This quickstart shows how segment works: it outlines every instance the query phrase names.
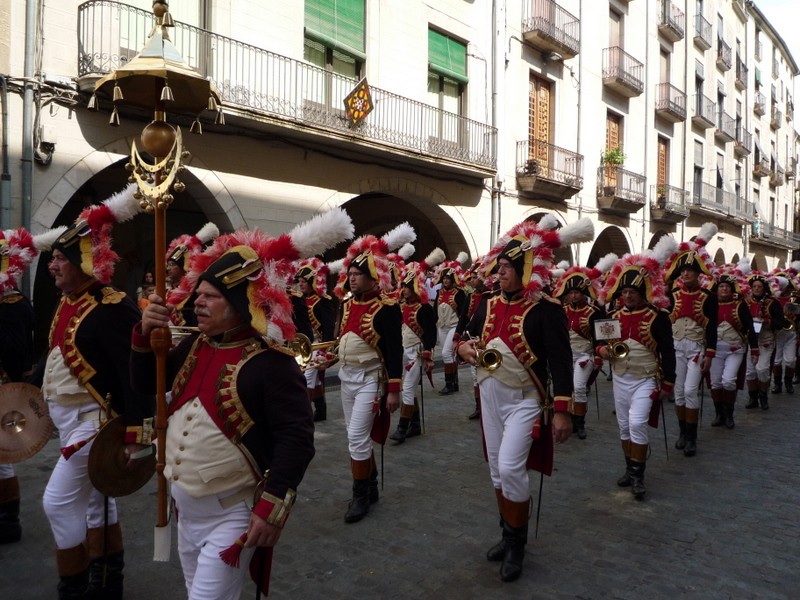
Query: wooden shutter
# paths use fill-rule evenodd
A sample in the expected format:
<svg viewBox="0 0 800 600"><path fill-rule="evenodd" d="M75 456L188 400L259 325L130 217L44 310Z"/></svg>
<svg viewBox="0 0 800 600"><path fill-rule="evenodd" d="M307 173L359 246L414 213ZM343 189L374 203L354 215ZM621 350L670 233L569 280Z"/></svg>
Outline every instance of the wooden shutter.
<svg viewBox="0 0 800 600"><path fill-rule="evenodd" d="M668 184L668 165L669 141L665 138L660 136L658 137L657 160L657 185L661 186Z"/></svg>
<svg viewBox="0 0 800 600"><path fill-rule="evenodd" d="M551 86L549 82L536 76L531 76L529 87L529 158L535 158L543 165L548 165L548 150L551 139L551 125L552 121L551 108ZM544 144L537 144L535 141L544 142Z"/></svg>

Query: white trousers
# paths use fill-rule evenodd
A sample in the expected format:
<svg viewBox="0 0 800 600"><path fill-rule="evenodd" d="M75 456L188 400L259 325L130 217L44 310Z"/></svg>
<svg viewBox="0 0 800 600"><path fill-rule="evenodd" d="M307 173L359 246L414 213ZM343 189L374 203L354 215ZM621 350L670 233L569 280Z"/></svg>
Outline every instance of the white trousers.
<svg viewBox="0 0 800 600"><path fill-rule="evenodd" d="M419 386L424 361L419 354L421 351L421 346L416 345L404 348L404 369L402 385L402 403L406 405L413 405L417 387Z"/></svg>
<svg viewBox="0 0 800 600"><path fill-rule="evenodd" d="M675 406L685 406L690 409L699 409L698 389L702 379L702 361L704 354L702 344L686 339L674 340L674 345L676 357L676 379L674 388Z"/></svg>
<svg viewBox="0 0 800 600"><path fill-rule="evenodd" d="M319 370L314 368L310 369L307 369L304 373L307 389L314 389L318 386L320 381Z"/></svg>
<svg viewBox="0 0 800 600"><path fill-rule="evenodd" d="M454 344L453 337L456 329L455 325L451 327L441 327L437 328L438 334L438 339L442 344L441 352L443 363L448 364L455 363L454 348Z"/></svg>
<svg viewBox="0 0 800 600"><path fill-rule="evenodd" d="M635 444L644 445L648 444L648 420L653 401L651 395L656 389L656 378L638 378L629 374L619 375L615 372L612 381L616 414L619 428L619 436L621 440L629 440Z"/></svg>
<svg viewBox="0 0 800 600"><path fill-rule="evenodd" d="M732 350L730 344L723 340L718 340L717 344L716 353L712 361L710 369L711 388L716 389L735 390L738 371L745 356L746 347L740 345L736 346L736 350Z"/></svg>
<svg viewBox="0 0 800 600"><path fill-rule="evenodd" d="M573 371L574 403L587 403L587 384L594 368L593 358L587 353L581 353L577 354L573 354Z"/></svg>
<svg viewBox="0 0 800 600"><path fill-rule="evenodd" d="M342 366L339 370L339 376L341 383L340 393L347 432L350 456L354 460L361 461L369 459L372 454L372 442L370 434L374 420L373 404L379 392L379 382L377 374L368 376L362 369L346 366Z"/></svg>
<svg viewBox="0 0 800 600"><path fill-rule="evenodd" d="M769 340L765 343L759 345L759 357L757 362L754 366L751 361L747 361L746 372L746 381L752 381L757 380L763 383L768 383L770 379L770 361L774 345L772 340Z"/></svg>
<svg viewBox="0 0 800 600"><path fill-rule="evenodd" d="M541 413L538 391L533 386L522 389L512 388L491 377L480 382L481 404L481 416L492 483L495 489L502 489L503 495L509 500L516 502L526 502L530 496L528 471L526 465L532 442L531 434L535 422Z"/></svg>
<svg viewBox="0 0 800 600"><path fill-rule="evenodd" d="M66 549L74 547L85 541L87 528L103 527L104 521L104 496L93 487L89 478L88 467L88 458L92 443L90 442L66 460L61 456L52 472L43 496L43 508L50 523L57 549ZM98 429L97 421L79 421L80 411L87 411L87 407L65 407L49 400L48 406L52 420L59 432L61 448L91 437ZM118 520L115 498L108 498L108 525L116 524ZM96 410L95 406L88 410Z"/></svg>
<svg viewBox="0 0 800 600"><path fill-rule="evenodd" d="M796 364L797 350L797 333L793 330L781 330L776 333L774 367L780 367L794 369Z"/></svg>
<svg viewBox="0 0 800 600"><path fill-rule="evenodd" d="M15 476L15 471L13 465L9 464L0 464L0 480L5 479L11 478Z"/></svg>
<svg viewBox="0 0 800 600"><path fill-rule="evenodd" d="M251 511L245 502L241 501L226 509L222 507L218 496L214 495L194 499L177 485L173 485L171 489L178 515L178 549L189 600L239 600L249 570L249 562L256 548L242 549L239 567L231 567L220 558L220 553L232 545L248 528Z"/></svg>

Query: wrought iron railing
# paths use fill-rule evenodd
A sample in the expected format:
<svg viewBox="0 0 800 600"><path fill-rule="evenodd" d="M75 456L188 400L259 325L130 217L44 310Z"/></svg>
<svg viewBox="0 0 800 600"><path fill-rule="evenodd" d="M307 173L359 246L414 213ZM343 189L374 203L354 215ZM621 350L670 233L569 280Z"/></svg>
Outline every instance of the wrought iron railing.
<svg viewBox="0 0 800 600"><path fill-rule="evenodd" d="M758 39L755 43L755 48L754 55L756 60L759 61L762 59L763 51L763 43L759 40Z"/></svg>
<svg viewBox="0 0 800 600"><path fill-rule="evenodd" d="M736 140L736 120L735 118L720 110L717 114L716 124L717 132L733 140Z"/></svg>
<svg viewBox="0 0 800 600"><path fill-rule="evenodd" d="M568 48L576 55L580 49L580 23L579 19L561 7L552 0L529 0L524 2L523 25L523 32L536 31L548 37L559 44Z"/></svg>
<svg viewBox="0 0 800 600"><path fill-rule="evenodd" d="M541 140L517 141L517 149L516 170L518 175L536 175L537 177L578 189L582 189L584 184L583 169L584 156Z"/></svg>
<svg viewBox="0 0 800 600"><path fill-rule="evenodd" d="M674 31L677 36L682 39L685 34L685 14L675 4L668 0L662 0L659 21L659 26L664 26Z"/></svg>
<svg viewBox="0 0 800 600"><path fill-rule="evenodd" d="M746 129L743 126L739 125L736 127L735 142L735 146L748 153L750 153L752 149L752 134Z"/></svg>
<svg viewBox="0 0 800 600"><path fill-rule="evenodd" d="M611 47L603 49L603 79L616 78L631 88L637 90L641 93L643 90L643 79L644 65L629 54L619 47Z"/></svg>
<svg viewBox="0 0 800 600"><path fill-rule="evenodd" d="M731 46L726 43L720 36L717 45L717 63L718 67L724 70L729 70L732 66L732 51Z"/></svg>
<svg viewBox="0 0 800 600"><path fill-rule="evenodd" d="M754 103L753 108L755 113L759 115L764 115L766 111L766 98L763 93L759 92L755 92L754 97Z"/></svg>
<svg viewBox="0 0 800 600"><path fill-rule="evenodd" d="M375 108L365 121L353 128L345 117L343 100L357 83L354 79L183 23L177 22L170 32L171 40L188 65L209 79L220 92L224 106L273 115L300 126L309 125L349 137L380 143L384 146L467 163L484 168L494 168L496 164L496 128L374 86L370 87ZM152 13L110 0L91 0L78 7L78 77L108 74L132 59L143 45L154 23Z"/></svg>
<svg viewBox="0 0 800 600"><path fill-rule="evenodd" d="M658 209L686 216L690 213L687 205L687 200L688 192L681 188L674 186L665 184L651 185L651 209Z"/></svg>
<svg viewBox="0 0 800 600"><path fill-rule="evenodd" d="M771 110L770 125L772 129L776 129L780 127L782 123L782 113L777 105L773 105Z"/></svg>
<svg viewBox="0 0 800 600"><path fill-rule="evenodd" d="M597 197L610 197L621 198L628 201L644 204L646 197L646 177L642 175L626 170L618 166L606 165L598 168L597 175Z"/></svg>
<svg viewBox="0 0 800 600"><path fill-rule="evenodd" d="M710 48L712 44L712 24L700 14L696 14L695 17L695 35L694 33L695 42L706 48Z"/></svg>
<svg viewBox="0 0 800 600"><path fill-rule="evenodd" d="M749 70L744 61L737 55L736 60L736 64L735 81L737 86L741 89L747 89L748 85L748 76Z"/></svg>
<svg viewBox="0 0 800 600"><path fill-rule="evenodd" d="M686 116L686 94L671 84L667 83L659 83L656 88L656 110L667 110L685 118Z"/></svg>
<svg viewBox="0 0 800 600"><path fill-rule="evenodd" d="M779 245L796 248L800 240L800 236L797 234L769 223L763 223L762 221L758 237Z"/></svg>
<svg viewBox="0 0 800 600"><path fill-rule="evenodd" d="M695 94L695 107L694 105L695 112L695 116L700 118L711 124L715 123L716 104L713 100L702 94Z"/></svg>
<svg viewBox="0 0 800 600"><path fill-rule="evenodd" d="M779 74L779 62L777 58L773 58L772 63L772 77L774 78L778 78Z"/></svg>

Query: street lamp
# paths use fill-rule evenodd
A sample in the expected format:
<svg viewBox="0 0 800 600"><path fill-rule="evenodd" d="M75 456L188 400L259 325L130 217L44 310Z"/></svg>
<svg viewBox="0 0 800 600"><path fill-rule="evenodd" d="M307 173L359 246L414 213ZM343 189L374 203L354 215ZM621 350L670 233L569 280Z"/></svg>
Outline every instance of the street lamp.
<svg viewBox="0 0 800 600"><path fill-rule="evenodd" d="M166 297L165 265L166 243L165 227L166 211L173 200L172 192L181 193L186 187L177 177L186 169L182 162L188 159L189 153L184 151L181 132L166 121L167 111L196 116L190 131L202 134L199 115L204 110L215 111L217 124L224 124L219 94L207 79L188 66L170 40L168 29L175 26L166 0L155 0L152 7L156 22L143 49L127 64L97 81L94 93L89 102L89 109L97 109L98 97L110 97L114 104L109 124L119 126L118 104L123 104L153 111L153 120L143 129L140 139L142 147L152 158L152 162L145 161L133 141L131 149L131 159L126 168L130 174L128 180L138 186L137 196L143 209L154 216L156 294ZM158 508L154 560L168 560L170 547L168 523L166 482L163 473L165 463L166 405L166 359L171 340L169 328L158 328L151 332L151 343L157 362L156 412Z"/></svg>

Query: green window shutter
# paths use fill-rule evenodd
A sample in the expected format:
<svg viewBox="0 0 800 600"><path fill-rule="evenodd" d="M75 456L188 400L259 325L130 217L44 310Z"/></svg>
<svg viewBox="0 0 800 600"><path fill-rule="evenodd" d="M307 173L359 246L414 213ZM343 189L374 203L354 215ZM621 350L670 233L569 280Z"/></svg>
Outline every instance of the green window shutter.
<svg viewBox="0 0 800 600"><path fill-rule="evenodd" d="M429 29L428 36L429 48L429 67L431 71L444 75L462 83L468 83L466 67L466 45L442 34L434 30Z"/></svg>
<svg viewBox="0 0 800 600"><path fill-rule="evenodd" d="M340 50L362 60L366 59L365 48L365 0L305 0L305 32L307 36L335 49Z"/></svg>

